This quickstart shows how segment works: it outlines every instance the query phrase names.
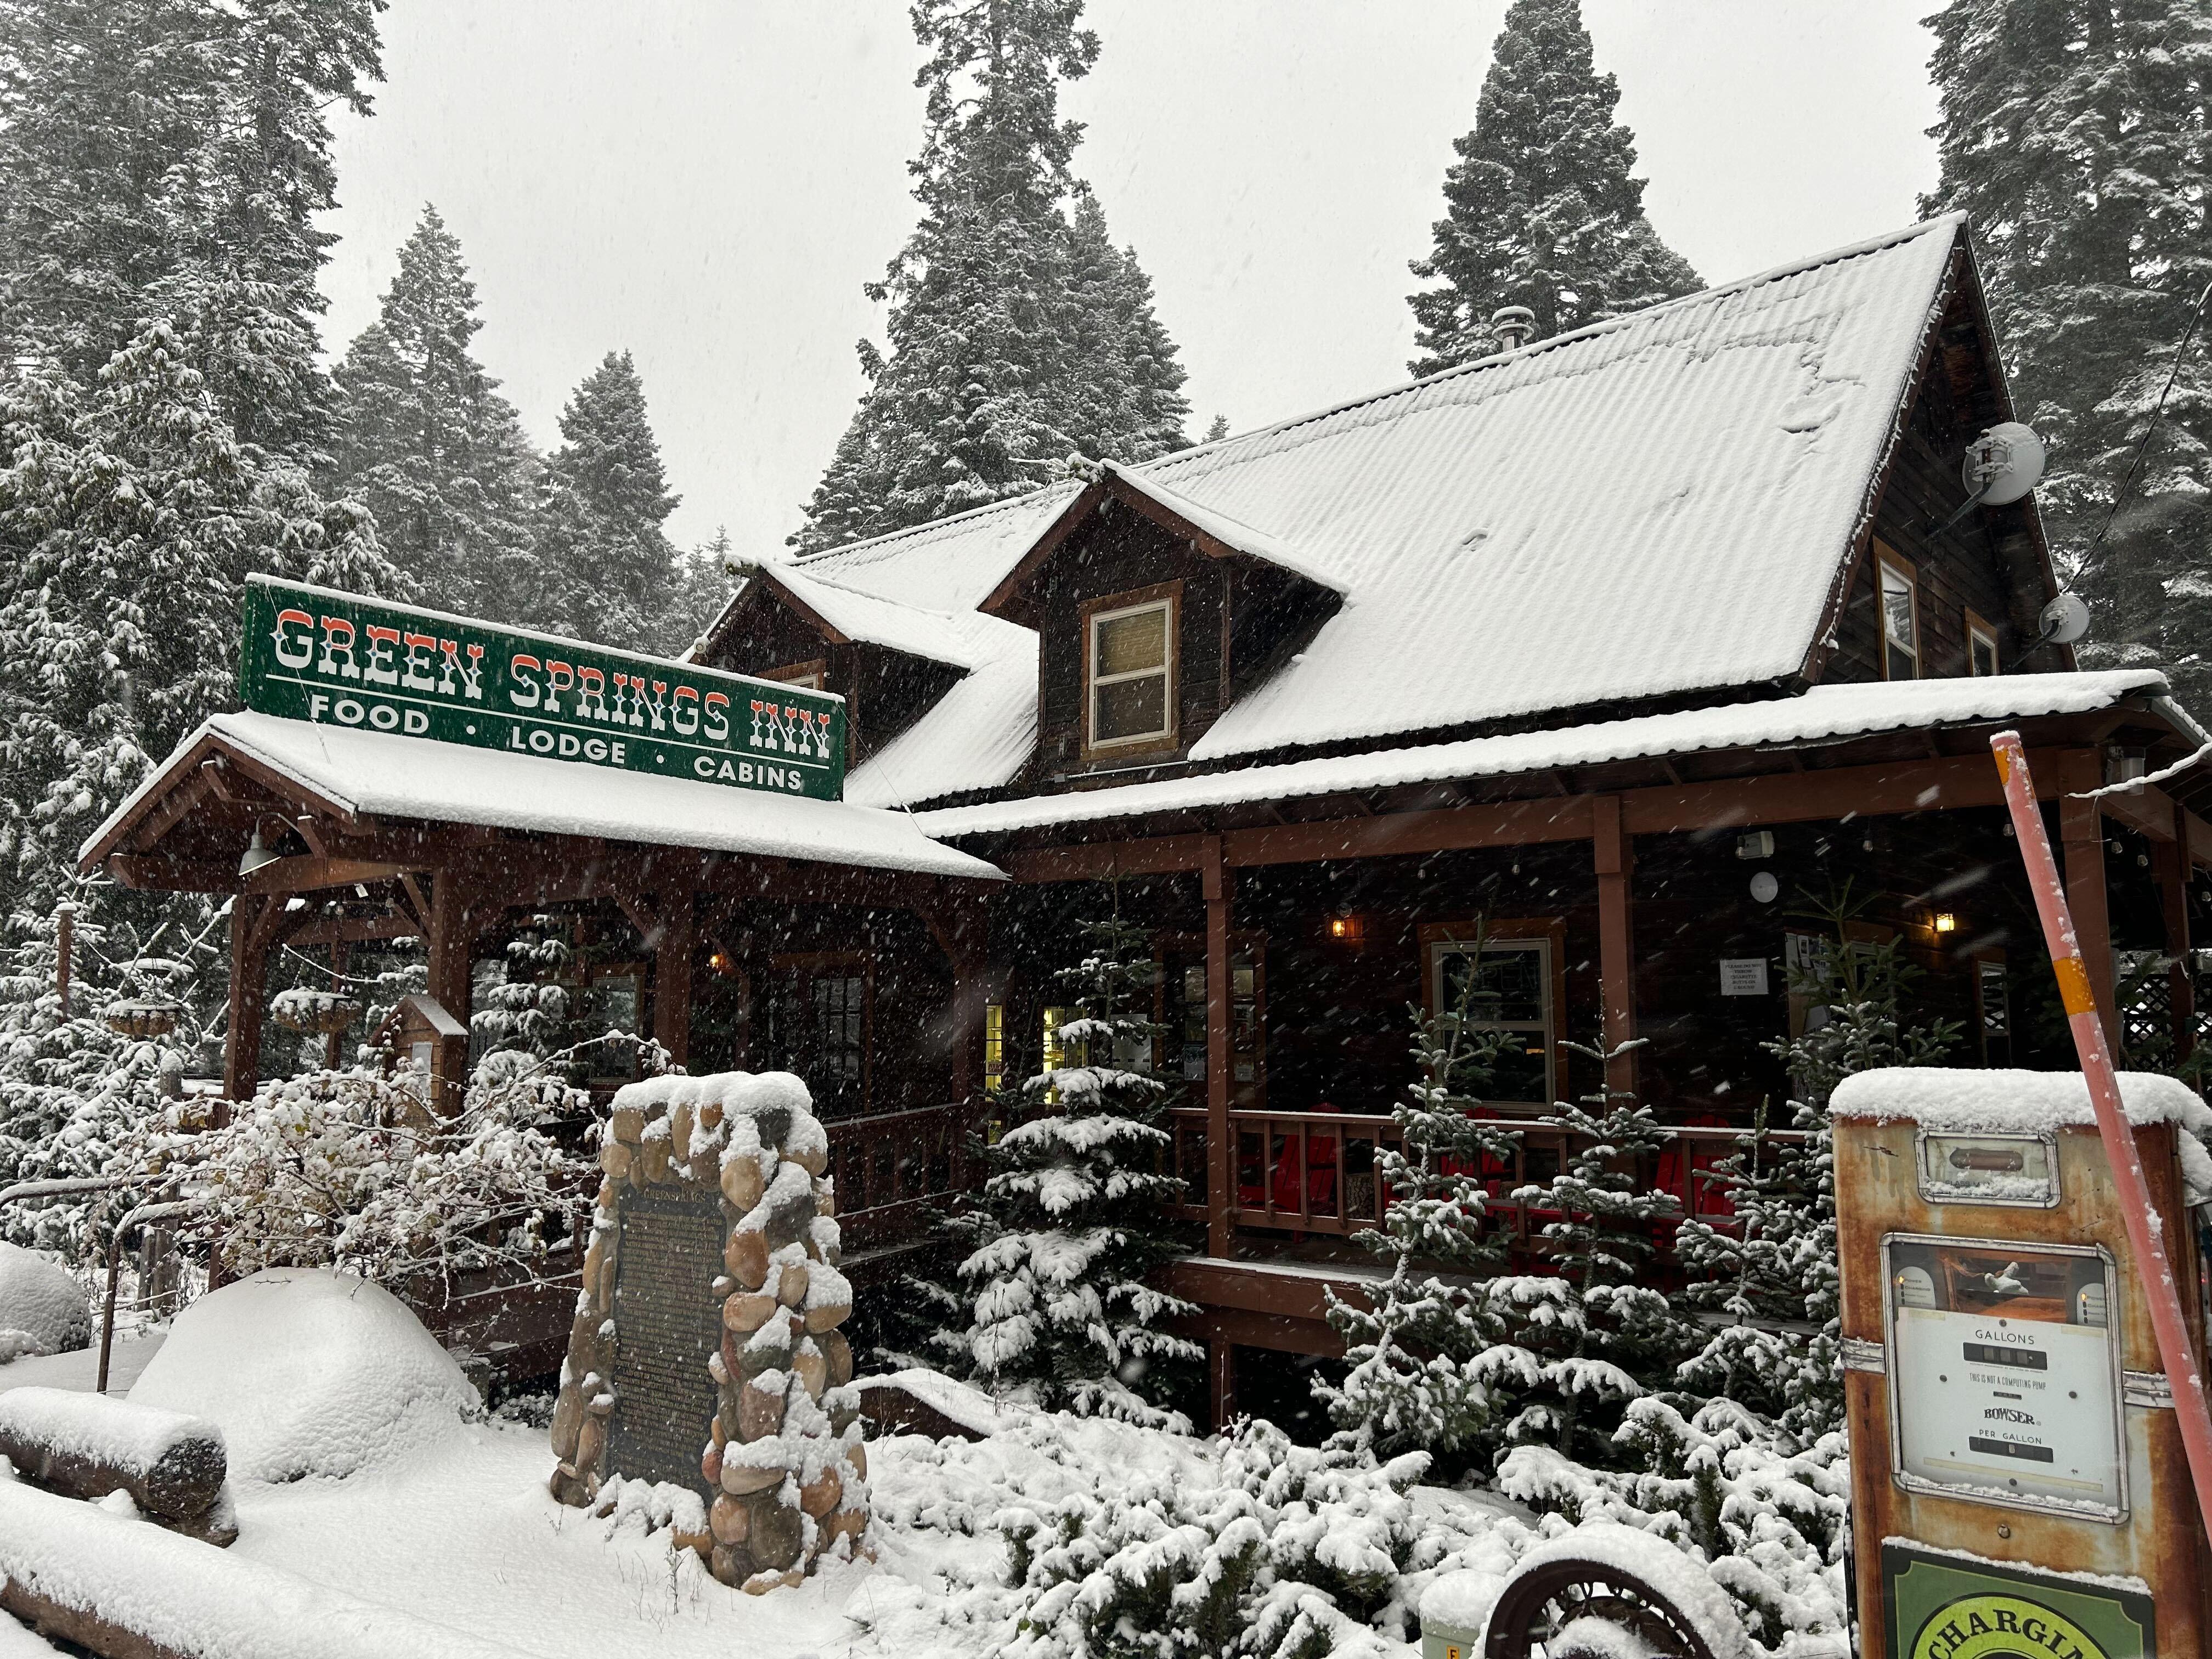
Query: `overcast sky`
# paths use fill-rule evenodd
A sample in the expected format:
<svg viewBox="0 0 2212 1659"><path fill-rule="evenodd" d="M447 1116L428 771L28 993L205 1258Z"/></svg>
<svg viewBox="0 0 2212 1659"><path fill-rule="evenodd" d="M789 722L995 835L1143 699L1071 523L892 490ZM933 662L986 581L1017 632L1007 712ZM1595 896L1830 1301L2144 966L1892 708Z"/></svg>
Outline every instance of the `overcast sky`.
<svg viewBox="0 0 2212 1659"><path fill-rule="evenodd" d="M684 498L669 528L687 546L726 523L742 551L774 553L793 527L862 387L853 344L881 325L860 285L878 276L915 220L904 166L919 145L921 112L904 0L394 0L383 19L386 79L371 119L341 118L327 337L335 354L371 319L422 203L434 202L464 245L486 322L477 347L540 445L551 446L567 394L609 349L635 353L673 486ZM1091 0L1103 56L1065 104L1089 128L1075 165L1096 185L1117 240L1135 246L1190 375L1194 437L1218 412L1240 431L1401 380L1412 346L1407 261L1426 250L1453 139L1468 129L1505 0ZM1710 281L1722 281L1910 222L1935 173L1923 0L1583 0L1600 67L1618 76L1657 230Z"/></svg>

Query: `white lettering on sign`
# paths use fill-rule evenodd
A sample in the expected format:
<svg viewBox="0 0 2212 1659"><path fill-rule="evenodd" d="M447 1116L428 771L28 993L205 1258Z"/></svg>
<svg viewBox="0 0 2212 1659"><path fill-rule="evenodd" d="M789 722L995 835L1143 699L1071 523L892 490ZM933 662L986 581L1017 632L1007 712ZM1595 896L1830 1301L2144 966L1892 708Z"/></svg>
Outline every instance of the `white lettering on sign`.
<svg viewBox="0 0 2212 1659"><path fill-rule="evenodd" d="M1720 960L1721 993L1723 996L1763 996L1769 994L1768 962L1765 957Z"/></svg>

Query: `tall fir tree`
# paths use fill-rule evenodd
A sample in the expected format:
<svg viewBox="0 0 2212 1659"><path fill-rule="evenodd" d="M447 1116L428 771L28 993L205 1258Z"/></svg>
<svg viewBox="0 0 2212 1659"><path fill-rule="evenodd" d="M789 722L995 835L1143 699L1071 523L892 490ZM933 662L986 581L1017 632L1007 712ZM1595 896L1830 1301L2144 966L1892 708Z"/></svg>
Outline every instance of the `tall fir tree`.
<svg viewBox="0 0 2212 1659"><path fill-rule="evenodd" d="M427 206L416 228L399 252L399 270L383 299L378 319L357 337L336 371L347 417L337 451L337 476L370 507L389 556L437 605L469 614L504 614L516 593L532 592L532 513L538 467L514 411L471 349L483 323L459 242L433 206Z"/></svg>
<svg viewBox="0 0 2212 1659"><path fill-rule="evenodd" d="M916 82L927 91L925 147L910 167L923 219L870 297L889 302L887 358L864 340L860 357L870 385L812 499L793 545L807 551L895 530L1026 492L1057 476L1074 457L1139 461L1183 445L1183 374L1133 253L1114 247L1097 204L1078 190L1070 165L1082 128L1058 114L1059 87L1087 73L1099 52L1097 35L1079 27L1082 0L920 0L912 12L917 37L930 55Z"/></svg>
<svg viewBox="0 0 2212 1659"><path fill-rule="evenodd" d="M1491 319L1498 309L1516 305L1533 311L1538 337L1558 333L1697 290L1702 284L1694 270L1662 241L1645 216L1632 133L1613 118L1620 94L1615 76L1598 74L1578 0L1513 0L1497 40L1472 131L1454 143L1459 159L1445 173L1446 216L1435 223L1433 251L1411 266L1415 276L1441 284L1409 296L1422 356L1408 367L1422 376L1489 355L1498 348Z"/></svg>
<svg viewBox="0 0 2212 1659"><path fill-rule="evenodd" d="M2062 566L2079 565L2112 508L2179 349L2192 307L2212 278L2212 6L2204 0L1953 0L1926 21L1936 38L1930 70L1941 94L1940 181L1923 209L1968 210L2021 415L2047 439L2051 461L2037 497ZM2096 617L2081 658L2099 665L2160 665L2197 713L2212 706L2212 354L2201 324L2193 349L2179 358L2174 388L2134 489L2081 585Z"/></svg>
<svg viewBox="0 0 2212 1659"><path fill-rule="evenodd" d="M88 386L108 359L156 320L169 322L186 357L249 453L313 463L331 434L331 388L318 362L319 271L332 238L313 218L336 204L327 110L339 104L368 113L367 84L380 76L375 18L384 0L275 0L249 7L210 7L185 0L0 0L0 343L5 356Z"/></svg>
<svg viewBox="0 0 2212 1659"><path fill-rule="evenodd" d="M1024 1119L987 1150L988 1172L978 1206L951 1223L969 1249L957 1271L958 1289L942 1297L957 1313L937 1345L954 1367L990 1389L1052 1409L1187 1428L1182 1418L1161 1406L1175 1369L1196 1365L1204 1350L1162 1328L1168 1319L1195 1313L1194 1305L1149 1285L1146 1276L1179 1251L1159 1210L1179 1199L1182 1183L1158 1169L1169 1137L1159 1123L1169 1091L1151 1064L1160 1028L1150 1017L1154 964L1148 931L1116 917L1079 925L1084 957L1057 975L1074 1013L1059 1029L1064 1060L1027 1081L1016 1108Z"/></svg>
<svg viewBox="0 0 2212 1659"><path fill-rule="evenodd" d="M560 419L564 442L546 461L533 563L534 596L520 618L538 626L620 646L676 653L688 643L668 632L679 594L678 556L661 527L678 501L667 489L659 447L649 423L642 385L629 352L610 353L573 394Z"/></svg>

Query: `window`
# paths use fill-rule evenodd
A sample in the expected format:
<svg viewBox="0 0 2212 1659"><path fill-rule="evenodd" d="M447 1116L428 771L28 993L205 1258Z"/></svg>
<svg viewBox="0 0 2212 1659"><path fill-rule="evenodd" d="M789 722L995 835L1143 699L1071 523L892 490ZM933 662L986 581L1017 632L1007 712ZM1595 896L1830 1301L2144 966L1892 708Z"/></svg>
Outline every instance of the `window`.
<svg viewBox="0 0 2212 1659"><path fill-rule="evenodd" d="M987 1091L995 1093L1004 1088L1006 1061L1006 1009L1003 1004L988 1004L984 1010L983 1048L983 1084Z"/></svg>
<svg viewBox="0 0 2212 1659"><path fill-rule="evenodd" d="M1495 1056L1487 1084L1477 1084L1477 1093L1489 1103L1548 1106L1557 1098L1553 1076L1556 950L1547 926L1543 937L1499 937L1500 924L1492 923L1478 947L1474 925L1451 929L1423 928L1428 957L1425 976L1431 1012L1441 1013L1457 1008L1465 995L1468 1028L1473 1031L1504 1033L1509 1038Z"/></svg>
<svg viewBox="0 0 2212 1659"><path fill-rule="evenodd" d="M1918 678L1920 654L1917 618L1917 576L1911 566L1878 544L1878 572L1883 640L1884 677L1893 681Z"/></svg>
<svg viewBox="0 0 2212 1659"><path fill-rule="evenodd" d="M855 953L803 953L772 957L774 980L767 1006L766 1048L771 1068L792 1071L805 1079L813 1097L817 1117L856 1115L866 1109L869 1077L871 977L867 956Z"/></svg>
<svg viewBox="0 0 2212 1659"><path fill-rule="evenodd" d="M799 689L818 690L823 689L826 670L825 659L817 659L807 661L786 665L766 672L757 678Z"/></svg>
<svg viewBox="0 0 2212 1659"><path fill-rule="evenodd" d="M1173 744L1176 728L1175 649L1180 584L1097 601L1085 618L1086 752Z"/></svg>
<svg viewBox="0 0 2212 1659"><path fill-rule="evenodd" d="M1976 962L1976 992L1984 1064L2000 1068L2011 1065L2011 1036L2008 988L2006 963L2002 957L1983 957Z"/></svg>
<svg viewBox="0 0 2212 1659"><path fill-rule="evenodd" d="M1969 674L1975 677L1993 676L2000 672L1996 635L1995 629L1970 608L1965 614Z"/></svg>

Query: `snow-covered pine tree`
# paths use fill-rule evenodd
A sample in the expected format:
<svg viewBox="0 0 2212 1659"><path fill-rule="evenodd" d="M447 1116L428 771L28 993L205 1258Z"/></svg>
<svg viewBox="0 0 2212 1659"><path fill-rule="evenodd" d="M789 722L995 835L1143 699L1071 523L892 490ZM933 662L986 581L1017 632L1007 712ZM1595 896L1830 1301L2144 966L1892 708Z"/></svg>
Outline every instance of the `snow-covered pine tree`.
<svg viewBox="0 0 2212 1659"><path fill-rule="evenodd" d="M1454 143L1459 159L1445 174L1446 216L1435 223L1432 252L1411 265L1415 276L1440 284L1410 296L1422 356L1409 367L1425 375L1488 355L1498 348L1490 324L1498 308L1521 305L1534 312L1537 336L1547 336L1694 291L1702 284L1692 268L1662 242L1645 216L1632 132L1613 119L1620 92L1614 76L1597 73L1578 0L1513 0L1497 40L1472 131Z"/></svg>
<svg viewBox="0 0 2212 1659"><path fill-rule="evenodd" d="M1877 1066L1940 1065L1960 1037L1959 1024L1943 1018L1906 1024L1900 998L1917 970L1900 955L1897 940L1853 939L1849 924L1858 909L1847 883L1831 900L1813 906L1812 915L1826 930L1826 948L1810 965L1793 968L1790 988L1812 1011L1802 1036L1768 1045L1784 1061L1791 1087L1792 1127L1803 1139L1767 1141L1761 1121L1718 1170L1735 1205L1735 1229L1727 1232L1698 1218L1684 1222L1677 1235L1678 1261L1703 1280L1687 1291L1692 1301L1729 1316L1679 1369L1682 1385L1766 1410L1789 1432L1807 1443L1842 1424L1840 1308L1830 1096L1844 1078Z"/></svg>
<svg viewBox="0 0 2212 1659"><path fill-rule="evenodd" d="M629 353L610 353L574 393L560 417L564 442L547 459L538 520L532 592L519 619L536 626L632 648L675 655L690 641L668 634L678 586L678 555L661 528L678 501L668 490L658 444L649 423L643 388Z"/></svg>
<svg viewBox="0 0 2212 1659"><path fill-rule="evenodd" d="M1498 1034L1468 1025L1468 1007L1480 979L1470 973L1453 1006L1437 1012L1413 1008L1414 1083L1392 1110L1401 1141L1376 1146L1376 1190L1390 1194L1381 1226L1355 1237L1389 1262L1389 1274L1362 1304L1328 1295L1328 1322L1346 1339L1348 1370L1341 1385L1319 1381L1315 1391L1338 1431L1334 1444L1387 1455L1421 1449L1451 1458L1483 1442L1495 1413L1493 1347L1505 1329L1473 1287L1506 1262L1507 1245L1487 1222L1486 1166L1507 1167L1518 1135L1476 1121L1479 1091L1499 1046Z"/></svg>
<svg viewBox="0 0 2212 1659"><path fill-rule="evenodd" d="M2063 568L2081 560L2111 508L2178 351L2192 307L2212 277L2206 210L2212 175L2212 10L2203 0L1951 0L1927 21L1937 40L1929 70L1941 94L1940 181L1923 210L1968 210L2021 415L2051 442L2051 463L2036 496ZM2200 327L2132 495L2081 586L2098 618L2081 652L2085 663L2162 665L2192 708L2212 702L2212 361Z"/></svg>
<svg viewBox="0 0 2212 1659"><path fill-rule="evenodd" d="M930 54L916 81L927 93L925 146L910 167L923 219L869 296L889 302L887 358L866 340L859 348L868 387L792 543L808 551L908 526L1028 491L1048 481L1075 455L1136 461L1182 445L1182 371L1152 308L1150 286L1130 253L1113 247L1100 215L1070 224L1071 160L1082 128L1058 114L1060 85L1087 74L1099 51L1097 35L1079 27L1082 0L920 0L912 11L918 40Z"/></svg>
<svg viewBox="0 0 2212 1659"><path fill-rule="evenodd" d="M1202 441L1207 443L1216 442L1229 436L1231 428L1227 417L1224 415L1217 414L1208 425Z"/></svg>
<svg viewBox="0 0 2212 1659"><path fill-rule="evenodd" d="M562 1046L569 1011L569 994L563 981L574 955L567 922L556 915L538 915L506 943L501 982L478 990L470 1019L472 1035L482 1040L483 1054L510 1053L540 1060Z"/></svg>
<svg viewBox="0 0 2212 1659"><path fill-rule="evenodd" d="M313 218L336 204L326 111L337 103L367 113L366 83L380 76L374 0L274 0L251 7L213 8L181 0L0 0L0 40L7 43L7 74L0 78L0 356L85 385L151 320L167 320L248 452L312 463L330 434L331 386L317 362L318 272L331 238Z"/></svg>
<svg viewBox="0 0 2212 1659"><path fill-rule="evenodd" d="M1188 1422L1160 1405L1164 1373L1203 1359L1203 1348L1161 1328L1165 1319L1197 1312L1194 1305L1148 1286L1146 1275L1179 1250L1158 1212L1181 1194L1181 1182L1158 1170L1169 1135L1158 1124L1169 1089L1152 1072L1152 1054L1161 1028L1151 1017L1154 964L1147 933L1117 915L1079 926L1084 958L1056 975L1074 1011L1060 1029L1063 1063L1030 1078L1014 1109L1024 1118L986 1151L988 1172L979 1204L951 1223L969 1251L957 1270L962 1322L939 1336L939 1349L983 1387L1048 1407L1187 1430Z"/></svg>
<svg viewBox="0 0 2212 1659"><path fill-rule="evenodd" d="M1505 1443L1550 1447L1576 1461L1601 1468L1618 1456L1613 1439L1629 1403L1656 1388L1671 1387L1674 1369L1694 1340L1689 1327L1651 1281L1657 1227L1680 1212L1673 1195L1650 1188L1638 1171L1656 1161L1667 1135L1648 1107L1630 1092L1605 1085L1577 1103L1558 1103L1541 1124L1567 1132L1567 1155L1559 1175L1515 1190L1515 1202L1553 1215L1534 1231L1547 1257L1548 1273L1495 1277L1480 1286L1480 1304L1487 1318L1503 1326L1507 1346L1491 1362L1499 1376L1500 1409L1515 1408L1501 1431ZM1609 1057L1597 1049L1569 1044L1596 1066Z"/></svg>
<svg viewBox="0 0 2212 1659"><path fill-rule="evenodd" d="M433 206L428 206L399 253L399 269L381 302L379 319L356 339L337 371L347 423L337 449L337 477L372 509L387 554L437 605L470 614L501 614L511 608L513 594L532 591L530 517L537 466L514 411L470 349L482 323L459 245Z"/></svg>

